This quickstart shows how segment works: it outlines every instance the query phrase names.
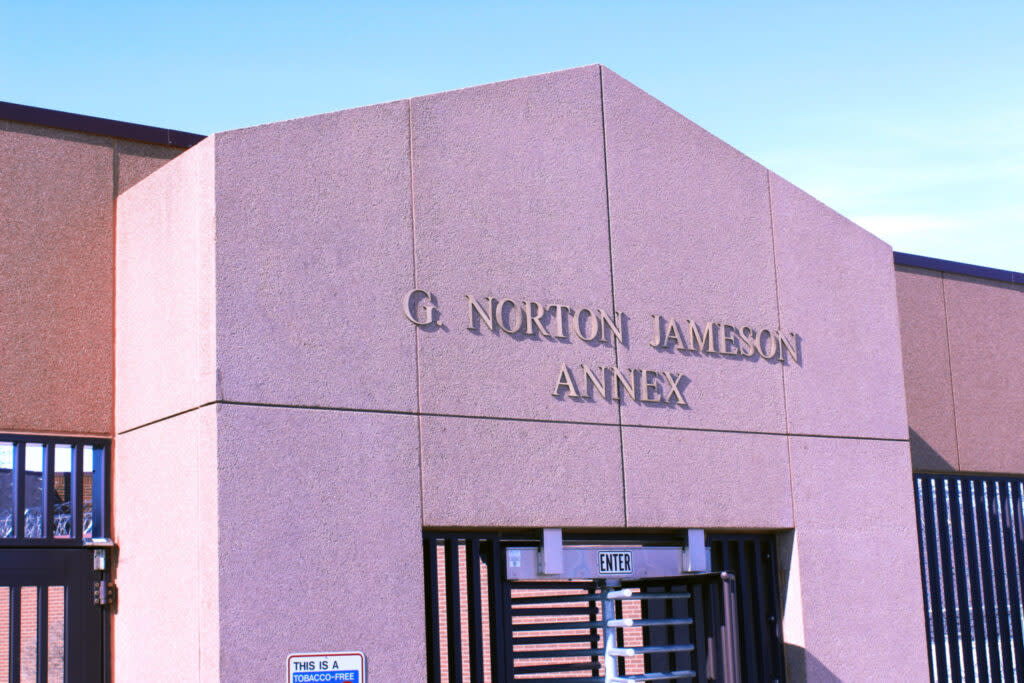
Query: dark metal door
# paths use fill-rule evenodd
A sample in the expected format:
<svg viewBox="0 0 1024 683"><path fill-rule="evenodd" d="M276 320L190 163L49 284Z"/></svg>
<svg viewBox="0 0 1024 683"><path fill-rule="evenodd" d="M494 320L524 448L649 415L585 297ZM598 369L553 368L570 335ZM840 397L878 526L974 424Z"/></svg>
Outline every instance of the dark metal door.
<svg viewBox="0 0 1024 683"><path fill-rule="evenodd" d="M0 651L5 648L0 666L0 679L16 683L59 681L94 683L103 681L104 616L101 607L94 604L93 587L93 551L88 549L2 549L0 555Z"/></svg>

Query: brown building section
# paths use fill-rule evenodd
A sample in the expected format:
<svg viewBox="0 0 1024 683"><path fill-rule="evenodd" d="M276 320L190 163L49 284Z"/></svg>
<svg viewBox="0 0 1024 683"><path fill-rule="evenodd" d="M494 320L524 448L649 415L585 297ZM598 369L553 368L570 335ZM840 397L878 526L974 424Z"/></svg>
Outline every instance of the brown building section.
<svg viewBox="0 0 1024 683"><path fill-rule="evenodd" d="M1024 390L1024 346L1018 341L1024 337L1024 284L1015 281L1018 276L995 271L987 278L988 270L934 260L935 269L900 265L897 257L896 276L912 458L915 471L1016 474L1024 474Z"/></svg>
<svg viewBox="0 0 1024 683"><path fill-rule="evenodd" d="M185 149L191 138L175 140L176 145L153 144L153 140L171 140L170 131L0 103L0 320L0 383L0 432L111 435L113 430L114 227L116 197Z"/></svg>

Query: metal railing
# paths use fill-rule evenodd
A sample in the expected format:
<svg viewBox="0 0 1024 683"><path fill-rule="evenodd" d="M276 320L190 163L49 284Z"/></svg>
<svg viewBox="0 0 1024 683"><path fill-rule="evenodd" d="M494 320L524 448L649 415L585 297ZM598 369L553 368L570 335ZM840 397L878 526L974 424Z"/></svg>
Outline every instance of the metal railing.
<svg viewBox="0 0 1024 683"><path fill-rule="evenodd" d="M917 474L915 478L919 542L932 681L1020 681L1024 675L1024 538L1024 478L973 475Z"/></svg>

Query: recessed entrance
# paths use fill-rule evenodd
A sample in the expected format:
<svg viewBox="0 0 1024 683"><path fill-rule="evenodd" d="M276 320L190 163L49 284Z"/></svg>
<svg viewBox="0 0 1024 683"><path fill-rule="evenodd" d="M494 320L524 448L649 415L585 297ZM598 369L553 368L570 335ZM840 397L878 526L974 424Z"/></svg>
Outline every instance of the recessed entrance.
<svg viewBox="0 0 1024 683"><path fill-rule="evenodd" d="M566 537L566 565L556 577L536 576L533 569L542 550L539 534L428 532L424 534L429 681L446 681L590 681L594 683L637 680L784 681L773 537L759 534L709 536L711 570L698 573L667 569L659 564L683 553L687 536Z"/></svg>

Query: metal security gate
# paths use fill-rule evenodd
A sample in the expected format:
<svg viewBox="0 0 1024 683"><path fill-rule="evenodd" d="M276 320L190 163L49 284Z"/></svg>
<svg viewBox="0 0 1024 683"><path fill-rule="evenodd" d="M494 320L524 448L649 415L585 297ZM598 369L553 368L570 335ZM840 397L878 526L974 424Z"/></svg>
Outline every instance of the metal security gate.
<svg viewBox="0 0 1024 683"><path fill-rule="evenodd" d="M101 681L103 672L103 646L104 616L102 608L93 603L93 555L91 550L70 549L66 550L0 550L0 623L7 636L7 656L0 665L0 679L26 683L37 681Z"/></svg>
<svg viewBox="0 0 1024 683"><path fill-rule="evenodd" d="M712 534L708 536L708 544L711 549L711 569L729 572L736 578L737 601L739 616L739 641L743 680L749 683L780 683L785 680L785 665L781 632L779 576L774 535L748 533L744 534Z"/></svg>
<svg viewBox="0 0 1024 683"><path fill-rule="evenodd" d="M19 683L41 682L100 683L109 680L108 664L109 620L107 613L117 593L109 579L113 548L108 539L109 501L109 441L0 434L0 681Z"/></svg>
<svg viewBox="0 0 1024 683"><path fill-rule="evenodd" d="M919 540L932 681L1020 681L1024 675L1024 577L1024 478L959 475L917 474L915 478Z"/></svg>
<svg viewBox="0 0 1024 683"><path fill-rule="evenodd" d="M724 681L725 662L714 656L720 641L707 643L718 627L702 631L706 624L716 623L712 611L722 614L722 570L727 568L738 579L729 585L739 623L737 651L740 655L739 680L768 683L784 681L782 647L778 624L778 590L773 536L754 534L708 536L713 573L639 583L622 580L618 589L635 591L634 595L613 594L610 608L605 601L614 588L593 580L552 581L508 581L503 548L539 543L537 537L524 534L425 532L424 541L429 682L557 680L577 682L603 679L605 634L599 623L605 610L616 620L634 620L614 632L622 677L654 671L691 673L661 680ZM568 539L577 542L679 545L679 535L628 537L607 536Z"/></svg>

